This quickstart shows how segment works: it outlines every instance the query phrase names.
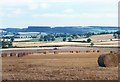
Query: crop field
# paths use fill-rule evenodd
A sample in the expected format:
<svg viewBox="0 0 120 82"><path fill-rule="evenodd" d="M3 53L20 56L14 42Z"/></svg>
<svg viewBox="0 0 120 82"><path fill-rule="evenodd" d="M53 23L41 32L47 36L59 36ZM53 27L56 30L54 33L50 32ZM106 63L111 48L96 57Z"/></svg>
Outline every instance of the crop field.
<svg viewBox="0 0 120 82"><path fill-rule="evenodd" d="M114 39L113 34L105 34L101 35L94 35L88 38L91 38L93 42L94 40L95 42L101 40L107 40ZM87 38L83 38L79 39L75 39L75 41L80 41L87 40Z"/></svg>
<svg viewBox="0 0 120 82"><path fill-rule="evenodd" d="M109 52L108 50L104 51L103 52L101 48L99 53L98 51L97 53L97 49L91 50L89 51L87 48L85 51L85 49L81 52L60 52L60 51L57 53L37 53L31 54L27 56L21 57L3 57L2 61L3 67L3 80L117 80L118 78L118 67L99 67L97 62L98 58L101 54L104 54ZM69 50L68 47L67 49ZM66 51L65 48L64 50ZM72 50L74 50L73 48ZM75 50L77 50L76 48ZM111 50L113 50L112 48Z"/></svg>
<svg viewBox="0 0 120 82"><path fill-rule="evenodd" d="M117 52L118 50L118 48L114 48L118 46L118 40L113 38L113 35L111 34L108 34L104 35L98 35L92 36L90 37L94 43L94 44L93 48L92 45L90 48L90 43L72 42L27 42L13 42L13 46L22 47L30 47L28 48L17 48L3 49L5 52L8 51L7 53L13 53L14 56L17 51L19 53L23 52L27 52L31 51L32 53L33 54L29 54L22 57L15 56L2 57L2 71L3 77L2 75L3 80L117 80L118 78L118 67L100 67L98 64L98 59L100 55L110 53L108 52L113 51ZM77 41L87 40L87 38L84 38L82 39L78 39L74 41ZM52 47L54 46L62 46L60 47ZM42 47L45 46L47 47Z"/></svg>
<svg viewBox="0 0 120 82"><path fill-rule="evenodd" d="M59 41L57 38L58 41L54 42L33 42L35 41L31 42L13 42L13 46L20 47L34 47L49 46L92 46L90 44L92 43L88 43L76 42L59 42ZM95 35L90 37L90 38L94 44L94 46L102 46L100 47L105 46L112 46L110 47L114 46L118 46L118 39L114 39L113 35L111 34L106 34L104 35ZM85 39L85 41L89 38L82 38L80 39L73 39L73 41L84 41Z"/></svg>

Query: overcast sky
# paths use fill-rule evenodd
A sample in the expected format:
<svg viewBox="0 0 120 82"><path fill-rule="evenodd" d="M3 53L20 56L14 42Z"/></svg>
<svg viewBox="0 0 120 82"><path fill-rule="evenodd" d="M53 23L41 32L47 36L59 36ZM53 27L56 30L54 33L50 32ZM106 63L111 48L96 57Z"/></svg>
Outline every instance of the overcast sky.
<svg viewBox="0 0 120 82"><path fill-rule="evenodd" d="M1 20L0 27L26 27L32 25L38 26L43 25L48 26L46 25L53 26L63 26L67 25L84 26L117 26L118 24L118 1L120 0L0 0L0 18Z"/></svg>

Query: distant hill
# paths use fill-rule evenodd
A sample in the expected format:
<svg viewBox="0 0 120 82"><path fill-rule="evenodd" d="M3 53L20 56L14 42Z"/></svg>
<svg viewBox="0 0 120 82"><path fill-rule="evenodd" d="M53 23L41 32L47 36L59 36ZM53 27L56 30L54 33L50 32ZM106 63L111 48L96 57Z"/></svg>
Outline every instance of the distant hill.
<svg viewBox="0 0 120 82"><path fill-rule="evenodd" d="M21 28L4 28L6 29L1 29L8 32L25 32L27 28L19 29Z"/></svg>
<svg viewBox="0 0 120 82"><path fill-rule="evenodd" d="M89 32L115 32L119 29L116 27L110 27L104 26L106 27L102 26L88 26L84 27L80 26L69 26L59 27L55 27L53 28L52 26L52 28L48 26L28 26L28 28L18 29L20 28L9 28L3 29L4 31L11 32L39 32L54 33L77 33L81 34Z"/></svg>

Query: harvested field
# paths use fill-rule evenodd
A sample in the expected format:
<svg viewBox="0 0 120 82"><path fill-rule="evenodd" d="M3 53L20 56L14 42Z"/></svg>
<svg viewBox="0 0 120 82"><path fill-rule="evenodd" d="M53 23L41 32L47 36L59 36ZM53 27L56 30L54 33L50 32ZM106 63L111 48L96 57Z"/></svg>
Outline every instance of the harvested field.
<svg viewBox="0 0 120 82"><path fill-rule="evenodd" d="M54 46L78 46L83 47L90 46L90 43L86 43L74 42L56 42L48 43L34 42L15 42L14 41L13 46L22 47L36 47L49 46L49 47ZM94 42L94 46L102 46L100 47L104 46L102 47L106 46L110 46L113 47L114 46L118 46L118 41L106 41L104 42Z"/></svg>
<svg viewBox="0 0 120 82"><path fill-rule="evenodd" d="M45 53L39 53L26 56L18 58L19 57L9 57L3 58L2 62L3 64L3 80L117 80L118 78L118 67L106 67L108 68L99 67L97 63L97 60L101 53L102 52L96 53L98 52L91 52L85 53L87 52L73 53L63 53L65 52L57 54L53 53L49 53L43 54Z"/></svg>
<svg viewBox="0 0 120 82"><path fill-rule="evenodd" d="M99 35L91 36L90 38L95 41L98 40L103 40L114 39L114 38L113 34L102 34L104 35Z"/></svg>
<svg viewBox="0 0 120 82"><path fill-rule="evenodd" d="M93 41L106 40L114 39L113 34L105 34L101 35L94 35L88 38L91 38L92 40ZM87 38L83 38L79 39L75 39L74 41L81 41L89 39Z"/></svg>
<svg viewBox="0 0 120 82"><path fill-rule="evenodd" d="M31 47L36 46L34 47L45 46L87 46L91 44L89 43L83 43L69 42L51 42L47 43L37 42L15 42L14 41L13 46L22 47Z"/></svg>

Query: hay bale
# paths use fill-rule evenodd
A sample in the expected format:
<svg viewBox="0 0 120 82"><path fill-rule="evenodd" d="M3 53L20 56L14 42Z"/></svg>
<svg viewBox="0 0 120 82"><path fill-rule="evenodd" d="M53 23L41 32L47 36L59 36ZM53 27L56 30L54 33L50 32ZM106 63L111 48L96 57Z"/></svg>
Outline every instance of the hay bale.
<svg viewBox="0 0 120 82"><path fill-rule="evenodd" d="M119 61L118 62L120 63L120 52L118 52L118 59Z"/></svg>
<svg viewBox="0 0 120 82"><path fill-rule="evenodd" d="M54 54L58 54L58 51L54 51Z"/></svg>
<svg viewBox="0 0 120 82"><path fill-rule="evenodd" d="M33 52L28 52L28 54L33 54Z"/></svg>
<svg viewBox="0 0 120 82"><path fill-rule="evenodd" d="M113 53L113 51L110 51L110 53Z"/></svg>
<svg viewBox="0 0 120 82"><path fill-rule="evenodd" d="M97 50L97 53L101 52L99 51L101 50Z"/></svg>
<svg viewBox="0 0 120 82"><path fill-rule="evenodd" d="M91 51L87 50L86 53L90 52Z"/></svg>
<svg viewBox="0 0 120 82"><path fill-rule="evenodd" d="M19 57L23 57L23 53L18 53L17 57L18 56Z"/></svg>
<svg viewBox="0 0 120 82"><path fill-rule="evenodd" d="M95 52L95 50L92 51Z"/></svg>
<svg viewBox="0 0 120 82"><path fill-rule="evenodd" d="M26 51L25 55L29 55L28 51L27 53Z"/></svg>
<svg viewBox="0 0 120 82"><path fill-rule="evenodd" d="M24 53L22 53L23 56L27 56L26 55L25 51Z"/></svg>
<svg viewBox="0 0 120 82"><path fill-rule="evenodd" d="M10 57L16 56L16 53L10 53Z"/></svg>
<svg viewBox="0 0 120 82"><path fill-rule="evenodd" d="M99 56L98 61L98 65L102 67L114 67L118 66L118 54L114 54L111 53L107 54L103 54Z"/></svg>
<svg viewBox="0 0 120 82"><path fill-rule="evenodd" d="M119 52L111 51L110 52L110 53L117 54Z"/></svg>
<svg viewBox="0 0 120 82"><path fill-rule="evenodd" d="M2 52L1 57L7 57L8 54L7 53L3 53Z"/></svg>
<svg viewBox="0 0 120 82"><path fill-rule="evenodd" d="M70 51L70 53L75 53L72 51Z"/></svg>
<svg viewBox="0 0 120 82"><path fill-rule="evenodd" d="M29 53L25 52L21 54L24 56L27 56L28 54Z"/></svg>
<svg viewBox="0 0 120 82"><path fill-rule="evenodd" d="M47 54L47 52L43 52L43 54Z"/></svg>
<svg viewBox="0 0 120 82"><path fill-rule="evenodd" d="M79 53L79 51L76 51L76 53Z"/></svg>

